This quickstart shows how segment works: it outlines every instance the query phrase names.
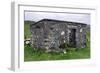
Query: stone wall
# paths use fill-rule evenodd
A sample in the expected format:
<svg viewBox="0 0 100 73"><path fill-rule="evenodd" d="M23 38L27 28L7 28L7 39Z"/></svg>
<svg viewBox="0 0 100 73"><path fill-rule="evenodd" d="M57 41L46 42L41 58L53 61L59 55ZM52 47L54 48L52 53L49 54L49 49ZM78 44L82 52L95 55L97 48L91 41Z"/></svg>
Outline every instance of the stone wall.
<svg viewBox="0 0 100 73"><path fill-rule="evenodd" d="M53 20L49 21L47 20L43 20L39 22L32 26L31 25L31 29L30 29L32 33L32 36L31 40L32 38L31 42L33 47L35 48L48 49L46 50L53 49L60 49L60 45L65 43L69 44L71 43L73 44L74 42L75 46L72 47L83 48L85 47L86 40L85 36L86 37L85 29L85 25L77 23L68 22L52 21ZM72 32L72 29L73 30L75 31ZM72 34L73 33L74 33L74 35ZM73 38L70 37L72 36Z"/></svg>

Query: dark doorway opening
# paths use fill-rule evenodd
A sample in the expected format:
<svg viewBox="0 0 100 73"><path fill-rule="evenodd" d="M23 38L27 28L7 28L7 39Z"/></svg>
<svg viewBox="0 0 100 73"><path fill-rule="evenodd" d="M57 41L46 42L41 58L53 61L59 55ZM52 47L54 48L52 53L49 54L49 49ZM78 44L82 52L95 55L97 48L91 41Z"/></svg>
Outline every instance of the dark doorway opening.
<svg viewBox="0 0 100 73"><path fill-rule="evenodd" d="M76 47L76 29L70 29L69 38L69 43L70 47Z"/></svg>

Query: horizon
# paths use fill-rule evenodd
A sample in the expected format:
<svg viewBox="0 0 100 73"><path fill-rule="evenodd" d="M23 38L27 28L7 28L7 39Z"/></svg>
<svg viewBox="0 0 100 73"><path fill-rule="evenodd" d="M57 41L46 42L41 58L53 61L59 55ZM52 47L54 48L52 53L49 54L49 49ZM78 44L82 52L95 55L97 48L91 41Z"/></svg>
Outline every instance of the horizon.
<svg viewBox="0 0 100 73"><path fill-rule="evenodd" d="M23 21L35 22L36 23L42 20L45 20L43 19L42 19L38 21L29 20L25 20ZM76 23L80 23L82 22L77 22L69 21L64 21L66 22L71 22ZM49 20L54 20L56 19L46 19ZM63 21L65 20L56 20L58 21ZM81 24L85 24L87 23L83 23ZM87 25L89 25L88 23Z"/></svg>

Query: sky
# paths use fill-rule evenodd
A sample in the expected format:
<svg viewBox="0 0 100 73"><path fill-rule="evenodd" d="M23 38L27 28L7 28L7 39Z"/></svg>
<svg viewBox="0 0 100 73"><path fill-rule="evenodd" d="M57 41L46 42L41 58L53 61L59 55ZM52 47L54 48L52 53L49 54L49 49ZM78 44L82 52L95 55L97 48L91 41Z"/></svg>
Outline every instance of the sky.
<svg viewBox="0 0 100 73"><path fill-rule="evenodd" d="M42 19L53 19L57 20L68 21L77 22L84 23L90 25L90 14L84 14L80 13L82 14L76 13L62 13L48 12L35 12L29 11L25 11L24 16L24 20L35 21L36 22Z"/></svg>

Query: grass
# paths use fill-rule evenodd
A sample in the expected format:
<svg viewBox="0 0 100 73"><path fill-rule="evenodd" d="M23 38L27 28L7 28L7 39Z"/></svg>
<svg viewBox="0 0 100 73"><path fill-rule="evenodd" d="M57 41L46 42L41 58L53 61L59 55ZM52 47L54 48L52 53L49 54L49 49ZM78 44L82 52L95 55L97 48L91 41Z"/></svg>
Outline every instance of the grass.
<svg viewBox="0 0 100 73"><path fill-rule="evenodd" d="M30 47L32 46L26 45L24 47L24 61L37 61L52 60L62 60L77 59L85 59L90 58L90 32L87 32L86 37L87 38L86 45L87 45L86 48L82 48L82 50L80 47L80 49L76 51L77 50L72 50L74 49L76 48L70 48L71 50L69 50L66 54L62 53L46 53L42 51L34 50L34 48ZM27 37L25 38L30 38L30 34L31 35L29 28L30 30L29 26L30 28L30 24L28 21L26 24L25 22L24 30L25 34L23 35Z"/></svg>
<svg viewBox="0 0 100 73"><path fill-rule="evenodd" d="M24 37L26 38L30 38L31 34L30 29L30 22L26 21L28 22L25 22L24 29Z"/></svg>
<svg viewBox="0 0 100 73"><path fill-rule="evenodd" d="M90 50L89 48L83 48L76 51L75 50L71 50L66 53L67 54L61 53L47 53L36 51L31 47L27 45L27 47L26 45L24 50L25 50L24 54L25 52L24 59L26 61L37 61L50 60L59 60L72 59L83 59L90 58L90 52L89 54Z"/></svg>

